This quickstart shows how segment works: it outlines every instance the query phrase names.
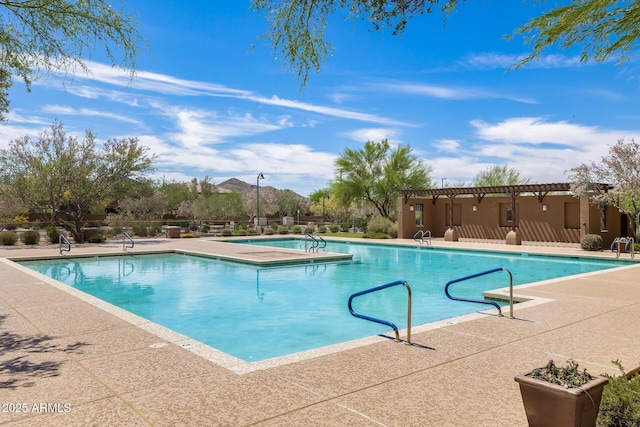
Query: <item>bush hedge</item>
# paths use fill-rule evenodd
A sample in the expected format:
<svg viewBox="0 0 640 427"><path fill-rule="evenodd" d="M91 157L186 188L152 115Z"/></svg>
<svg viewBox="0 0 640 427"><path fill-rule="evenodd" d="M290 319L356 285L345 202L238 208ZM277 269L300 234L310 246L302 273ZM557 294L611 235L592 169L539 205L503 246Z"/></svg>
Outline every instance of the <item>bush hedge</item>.
<svg viewBox="0 0 640 427"><path fill-rule="evenodd" d="M22 233L21 232L20 238L22 242L26 245L36 245L39 243L40 239L40 235L38 231L33 230L29 230Z"/></svg>
<svg viewBox="0 0 640 427"><path fill-rule="evenodd" d="M601 235L591 234L586 234L581 240L580 246L583 250L590 251L598 251L602 249L602 245L603 241Z"/></svg>
<svg viewBox="0 0 640 427"><path fill-rule="evenodd" d="M9 246L14 246L18 239L17 233L13 231L3 231L1 232L0 233L0 242L2 245Z"/></svg>

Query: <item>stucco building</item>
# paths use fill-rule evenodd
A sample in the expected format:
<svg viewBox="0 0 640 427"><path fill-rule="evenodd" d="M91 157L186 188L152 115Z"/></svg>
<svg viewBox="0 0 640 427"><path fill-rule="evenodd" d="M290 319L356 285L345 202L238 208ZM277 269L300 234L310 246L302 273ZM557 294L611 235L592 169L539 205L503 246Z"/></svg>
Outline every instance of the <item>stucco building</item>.
<svg viewBox="0 0 640 427"><path fill-rule="evenodd" d="M442 188L430 189L413 189L403 190L398 202L398 238L412 238L418 230L430 230L433 237L441 237L453 241L463 238L504 240L509 244L519 244L523 241L579 243L584 234L598 234L602 236L604 246L608 247L615 237L627 235L627 216L614 207L594 205L585 197L577 198L570 194L570 183L549 184L531 184L508 186ZM606 191L612 188L609 184L598 184L601 190Z"/></svg>

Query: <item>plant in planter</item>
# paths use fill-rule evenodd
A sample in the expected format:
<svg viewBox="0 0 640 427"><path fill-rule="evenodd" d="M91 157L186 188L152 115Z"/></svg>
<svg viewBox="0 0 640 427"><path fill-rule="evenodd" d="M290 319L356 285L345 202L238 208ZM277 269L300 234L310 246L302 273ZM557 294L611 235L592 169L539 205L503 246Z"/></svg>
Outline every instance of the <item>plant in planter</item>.
<svg viewBox="0 0 640 427"><path fill-rule="evenodd" d="M567 366L559 367L551 360L545 367L537 368L528 373L515 376L515 381L519 383L522 397L528 421L530 427L541 426L595 426L604 386L610 381L604 377L595 377L589 374L584 370L580 371L576 362L572 360L568 361Z"/></svg>

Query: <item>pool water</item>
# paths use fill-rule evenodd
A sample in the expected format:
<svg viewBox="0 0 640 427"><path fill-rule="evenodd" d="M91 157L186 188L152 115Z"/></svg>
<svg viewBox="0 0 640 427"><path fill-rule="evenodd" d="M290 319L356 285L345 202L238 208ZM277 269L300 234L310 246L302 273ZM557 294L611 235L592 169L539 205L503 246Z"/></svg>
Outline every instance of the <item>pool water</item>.
<svg viewBox="0 0 640 427"><path fill-rule="evenodd" d="M413 304L412 325L418 325L490 308L484 305L451 301L444 294L444 284L450 280L503 266L512 272L515 285L621 266L621 262L586 259L533 256L383 245L328 243L326 252L353 253L353 262L321 263L272 267L268 268L201 257L177 254L101 257L22 262L23 265L124 309L246 361L252 362L382 333L392 334L389 327L355 318L348 313L347 302L352 293L397 280L406 280L412 288ZM393 322L401 329L406 327L407 291L400 286L354 299L354 308L357 312ZM508 273L495 273L451 286L451 294L482 300L482 291L508 286ZM300 240L270 242L276 246L300 248Z"/></svg>

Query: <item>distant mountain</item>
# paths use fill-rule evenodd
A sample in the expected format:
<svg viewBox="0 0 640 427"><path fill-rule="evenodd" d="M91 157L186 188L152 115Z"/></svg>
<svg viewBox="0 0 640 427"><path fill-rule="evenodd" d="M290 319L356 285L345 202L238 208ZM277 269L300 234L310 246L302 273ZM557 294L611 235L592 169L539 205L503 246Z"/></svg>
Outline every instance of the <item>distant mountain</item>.
<svg viewBox="0 0 640 427"><path fill-rule="evenodd" d="M236 178L232 178L216 185L219 192L237 192L243 194L248 203L255 203L256 197L256 185L247 183ZM284 190L280 190L268 185L266 186L260 185L260 200L269 203L276 203L278 197ZM311 205L309 199L294 192L301 206L307 207Z"/></svg>

